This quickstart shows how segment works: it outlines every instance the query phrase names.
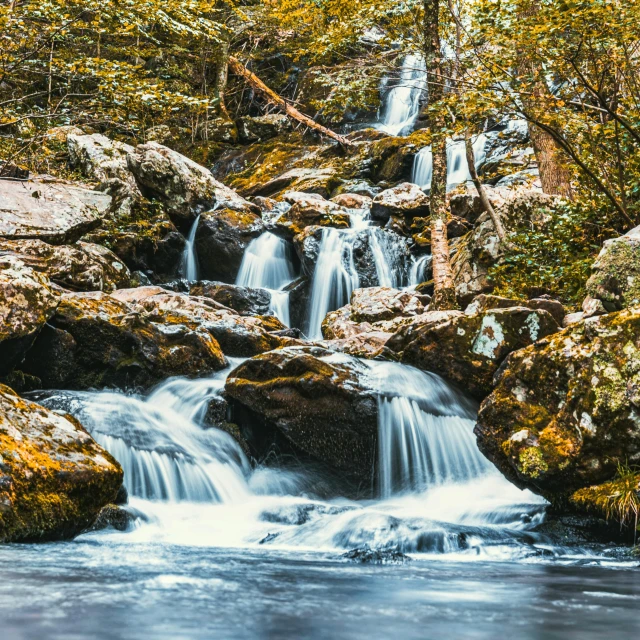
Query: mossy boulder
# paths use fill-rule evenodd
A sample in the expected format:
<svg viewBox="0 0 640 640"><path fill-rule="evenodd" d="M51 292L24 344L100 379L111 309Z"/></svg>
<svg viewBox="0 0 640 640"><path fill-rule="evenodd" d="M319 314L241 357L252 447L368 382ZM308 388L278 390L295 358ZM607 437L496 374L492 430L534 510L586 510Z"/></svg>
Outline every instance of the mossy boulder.
<svg viewBox="0 0 640 640"><path fill-rule="evenodd" d="M286 238L291 239L296 235L303 232L307 227L316 226L342 228L349 228L351 223L348 211L343 207L316 194L297 192L286 192L281 198L292 206L281 213L271 221L270 226L274 232Z"/></svg>
<svg viewBox="0 0 640 640"><path fill-rule="evenodd" d="M246 361L230 374L224 391L231 400L234 422L238 424L255 457L264 460L272 450L304 456L324 465L336 474L366 491L371 491L377 433L377 403L375 395L367 383L368 369L356 359L317 347L289 347L261 355Z"/></svg>
<svg viewBox="0 0 640 640"><path fill-rule="evenodd" d="M133 387L148 387L171 376L192 376L208 374L226 367L226 360L217 341L200 323L189 323L183 318L174 318L167 314L157 317L151 317L130 305L104 293L78 293L63 295L54 315L34 343L21 367L24 372L40 379L43 388L87 389L114 386L122 388Z"/></svg>
<svg viewBox="0 0 640 640"><path fill-rule="evenodd" d="M275 317L270 315L254 316L244 316L233 310L224 307L219 303L207 297L196 297L169 291L156 287L141 287L115 292L113 297L132 306L137 311L155 323L172 325L177 324L198 328L209 333L220 346L225 354L234 357L249 357L296 342L287 336L286 327Z"/></svg>
<svg viewBox="0 0 640 640"><path fill-rule="evenodd" d="M37 542L72 538L91 526L104 506L115 500L123 478L122 470L117 462L97 444L75 419L61 416L41 406L21 399L8 387L0 385L0 542Z"/></svg>
<svg viewBox="0 0 640 640"><path fill-rule="evenodd" d="M245 251L250 242L265 232L265 227L260 217L248 211L239 211L231 209L222 209L206 212L201 215L196 234L196 246L201 276L205 279L234 283L239 271Z"/></svg>
<svg viewBox="0 0 640 640"><path fill-rule="evenodd" d="M636 227L623 236L606 241L592 268L593 272L586 285L587 294L593 299L601 301L605 309L610 312L640 304L640 227Z"/></svg>
<svg viewBox="0 0 640 640"><path fill-rule="evenodd" d="M45 324L54 314L59 302L59 294L54 292L48 279L28 266L16 255L0 255L0 375L8 373L16 364L20 362Z"/></svg>
<svg viewBox="0 0 640 640"><path fill-rule="evenodd" d="M493 389L493 376L509 353L527 346L559 330L559 326L550 313L544 310L533 310L522 306L503 309L493 309L470 315L458 311L427 313L400 329L389 341L386 346L397 353L403 362L425 370L437 373L480 399L486 397Z"/></svg>
<svg viewBox="0 0 640 640"><path fill-rule="evenodd" d="M215 208L246 212L257 211L256 207L214 178L210 171L177 152L154 142L150 142L139 146L127 156L128 166L144 195L162 202L166 211L178 226L184 230L201 212Z"/></svg>
<svg viewBox="0 0 640 640"><path fill-rule="evenodd" d="M93 243L79 242L72 245L51 245L39 240L6 240L0 238L0 252L12 253L34 270L45 275L52 282L70 290L83 291L111 291L117 288L124 288L131 286L131 278L128 268L107 248Z"/></svg>
<svg viewBox="0 0 640 640"><path fill-rule="evenodd" d="M553 503L562 506L577 491L614 480L620 465L637 465L640 461L640 308L635 307L618 313L587 319L511 355L504 364L497 378L497 386L480 408L476 433L480 449L513 482L543 495ZM589 492L582 495L586 503Z"/></svg>

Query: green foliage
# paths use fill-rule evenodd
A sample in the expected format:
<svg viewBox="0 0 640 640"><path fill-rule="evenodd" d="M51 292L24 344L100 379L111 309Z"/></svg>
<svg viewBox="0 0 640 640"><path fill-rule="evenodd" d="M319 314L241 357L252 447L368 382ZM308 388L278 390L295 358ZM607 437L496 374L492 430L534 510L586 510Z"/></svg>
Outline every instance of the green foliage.
<svg viewBox="0 0 640 640"><path fill-rule="evenodd" d="M590 269L605 239L619 234L615 230L602 224L602 220L606 220L606 213L592 209L585 209L580 202L562 205L553 213L547 212L545 225L527 226L521 224L509 239L512 246L505 251L504 261L492 267L489 272L490 281L496 286L494 293L508 297L527 298L533 292L542 290L561 299L570 306L579 306L585 295L584 288L590 273Z"/></svg>
<svg viewBox="0 0 640 640"><path fill-rule="evenodd" d="M79 124L110 133L142 138L146 128L164 123L192 128L192 138L199 123L217 109L217 100L211 91L216 68L216 58L221 41L230 36L225 21L234 14L231 4L217 0L187 0L167 2L156 0L89 0L82 2L55 0L27 1L0 5L0 137L0 154L6 157L22 156L31 149L37 155L45 131L55 125Z"/></svg>

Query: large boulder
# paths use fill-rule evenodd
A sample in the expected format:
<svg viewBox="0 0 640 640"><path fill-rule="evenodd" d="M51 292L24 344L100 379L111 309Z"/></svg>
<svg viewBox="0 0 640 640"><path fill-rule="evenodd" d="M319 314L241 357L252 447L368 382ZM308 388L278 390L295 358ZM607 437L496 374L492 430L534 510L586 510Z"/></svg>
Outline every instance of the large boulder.
<svg viewBox="0 0 640 640"><path fill-rule="evenodd" d="M95 179L102 183L115 179L127 185L131 193L139 193L134 177L128 168L127 155L135 150L132 146L109 138L101 134L81 135L72 134L67 136L67 143L69 155L69 161L72 167L77 167L87 176Z"/></svg>
<svg viewBox="0 0 640 640"><path fill-rule="evenodd" d="M374 287L354 290L349 304L328 314L322 324L322 332L325 339L329 340L350 341L332 345L339 350L359 354L378 354L380 350L396 331L406 324L418 321L425 311L426 298L409 291L402 291L386 287Z"/></svg>
<svg viewBox="0 0 640 640"><path fill-rule="evenodd" d="M201 215L196 234L196 247L201 275L204 279L232 283L236 280L246 249L251 241L264 233L265 227L260 217L250 212L230 209L222 209L206 212Z"/></svg>
<svg viewBox="0 0 640 640"><path fill-rule="evenodd" d="M6 374L22 359L45 324L54 314L59 301L59 295L53 291L47 278L35 271L16 256L0 254L0 375Z"/></svg>
<svg viewBox="0 0 640 640"><path fill-rule="evenodd" d="M267 353L248 360L232 372L226 382L225 392L232 400L234 421L238 423L255 456L260 459L265 458L274 446L285 452L297 452L325 465L335 473L347 479L366 491L371 490L377 434L377 399L367 381L369 370L356 359L316 347L290 347Z"/></svg>
<svg viewBox="0 0 640 640"><path fill-rule="evenodd" d="M503 250L494 225L488 213L484 212L477 216L472 230L462 236L451 241L453 275L458 299L463 306L469 304L476 295L493 292L494 284L489 278L489 269L503 259ZM541 230L545 229L549 218L549 211L558 203L555 197L544 194L539 190L523 187L513 189L485 187L492 205L508 233L528 225Z"/></svg>
<svg viewBox="0 0 640 640"><path fill-rule="evenodd" d="M217 302L206 297L194 297L162 289L158 287L140 287L114 292L113 297L132 306L151 320L158 323L180 323L205 330L213 337L227 355L234 357L250 357L285 345L292 342L286 335L286 327L274 316L243 316L235 311L223 307Z"/></svg>
<svg viewBox="0 0 640 640"><path fill-rule="evenodd" d="M91 527L103 506L114 501L122 483L123 473L118 463L92 439L77 421L63 417L41 406L21 399L8 387L0 385L0 542L30 542L69 539Z"/></svg>
<svg viewBox="0 0 640 640"><path fill-rule="evenodd" d="M73 242L89 231L97 227L108 212L112 201L111 196L66 182L37 177L26 181L0 180L0 237L12 239L38 239L56 244Z"/></svg>
<svg viewBox="0 0 640 640"><path fill-rule="evenodd" d="M513 482L541 494L558 506L567 506L568 499L576 506L588 506L589 488L615 480L620 465L633 467L640 462L640 308L636 307L618 313L587 319L510 356L500 370L495 391L482 403L476 429L478 444L485 455ZM615 497L614 487L610 487L609 497Z"/></svg>
<svg viewBox="0 0 640 640"><path fill-rule="evenodd" d="M343 207L316 194L296 192L288 192L283 195L283 200L292 206L272 220L269 225L275 233L290 239L302 232L307 227L316 225L324 227L349 228L351 223L350 215Z"/></svg>
<svg viewBox="0 0 640 640"><path fill-rule="evenodd" d="M253 211L258 212L257 208L214 178L210 171L175 151L154 142L150 142L139 146L127 156L128 166L135 177L143 193L162 202L167 212L179 226L186 228L201 212L212 209L225 209L247 213Z"/></svg>
<svg viewBox="0 0 640 640"><path fill-rule="evenodd" d="M603 311L614 311L640 304L640 227L636 227L623 236L606 241L592 268L593 272L587 283L586 288L589 297L602 303Z"/></svg>
<svg viewBox="0 0 640 640"><path fill-rule="evenodd" d="M131 286L131 278L128 268L108 249L100 245L84 242L78 242L72 245L51 245L39 240L5 240L0 237L0 254L10 253L18 256L22 262L34 270L47 276L50 281L67 289L79 291L110 291Z"/></svg>
<svg viewBox="0 0 640 640"><path fill-rule="evenodd" d="M206 281L191 283L189 294L210 299L245 316L266 315L270 314L271 308L271 294L266 289L245 287L218 282Z"/></svg>
<svg viewBox="0 0 640 640"><path fill-rule="evenodd" d="M217 341L201 324L163 314L153 318L111 295L100 292L64 294L56 311L29 351L21 367L23 372L40 379L43 388L64 388L73 389L102 388L108 386L125 387L148 387L166 378L177 375L188 376L208 374L226 367L226 360Z"/></svg>
<svg viewBox="0 0 640 640"><path fill-rule="evenodd" d="M418 185L406 182L394 187L383 191L377 195L373 200L371 211L371 217L385 224L391 216L422 217L429 214L429 198Z"/></svg>
<svg viewBox="0 0 640 640"><path fill-rule="evenodd" d="M479 398L485 398L493 389L493 376L509 353L527 346L559 330L559 326L550 313L544 310L533 310L522 306L503 309L493 309L472 315L456 311L427 313L400 329L389 341L386 346L399 354L402 361L427 371L435 372Z"/></svg>

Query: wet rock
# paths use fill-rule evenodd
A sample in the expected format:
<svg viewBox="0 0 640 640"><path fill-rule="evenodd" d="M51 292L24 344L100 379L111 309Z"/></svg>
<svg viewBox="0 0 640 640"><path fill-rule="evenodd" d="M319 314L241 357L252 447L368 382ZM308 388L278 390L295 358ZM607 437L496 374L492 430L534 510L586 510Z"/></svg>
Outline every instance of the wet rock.
<svg viewBox="0 0 640 640"><path fill-rule="evenodd" d="M241 315L251 316L256 315L269 315L271 305L271 295L267 290L258 288L249 288L217 282L203 281L192 284L189 292L191 296L198 296L208 298L236 311Z"/></svg>
<svg viewBox="0 0 640 640"><path fill-rule="evenodd" d="M640 363L640 310L634 308L617 313L586 319L532 346L512 354L500 369L495 390L481 405L476 432L480 449L514 483L543 495L558 507L566 507L569 500L575 508L597 508L600 497L600 514L607 503L606 496L615 495L618 465L634 465L640 461L640 428L638 422Z"/></svg>
<svg viewBox="0 0 640 640"><path fill-rule="evenodd" d="M335 169L330 167L316 169L306 168L293 168L263 183L256 184L245 191L247 196L273 196L288 189L308 193L315 193L325 198L330 195L339 182Z"/></svg>
<svg viewBox="0 0 640 640"><path fill-rule="evenodd" d="M84 234L98 226L107 213L111 204L111 199L109 195L84 188L77 185L40 176L26 181L0 180L0 237L11 239L38 239L55 244L74 242Z"/></svg>
<svg viewBox="0 0 640 640"><path fill-rule="evenodd" d="M259 142L273 138L287 131L291 130L291 123L289 119L286 115L276 114L271 114L257 117L246 116L242 117L237 121L238 133L241 141L248 143Z"/></svg>
<svg viewBox="0 0 640 640"><path fill-rule="evenodd" d="M402 362L439 374L479 398L485 397L492 391L494 375L508 354L531 344L559 330L558 324L548 312L543 310L532 310L525 307L513 307L505 309L494 309L471 315L455 311L432 317L433 312L423 314L418 320L402 328L387 342L387 347L399 354Z"/></svg>
<svg viewBox="0 0 640 640"><path fill-rule="evenodd" d="M250 212L226 209L205 212L201 215L196 234L196 247L201 275L205 279L232 283L236 280L246 248L252 240L260 236L266 230L260 217Z"/></svg>
<svg viewBox="0 0 640 640"><path fill-rule="evenodd" d="M8 373L16 364L20 362L44 325L54 314L59 301L59 295L54 292L48 279L35 271L14 255L0 255L0 375Z"/></svg>
<svg viewBox="0 0 640 640"><path fill-rule="evenodd" d="M131 285L131 277L128 269L111 251L97 244L78 242L72 245L51 245L39 240L5 240L0 237L0 254L14 254L26 265L36 271L45 275L50 281L68 289L80 291L111 291L117 288L124 288Z"/></svg>
<svg viewBox="0 0 640 640"><path fill-rule="evenodd" d="M101 509L95 521L90 527L90 531L99 531L107 529L114 529L123 532L131 528L136 518L130 511L115 504L109 504Z"/></svg>
<svg viewBox="0 0 640 640"><path fill-rule="evenodd" d="M165 314L152 315L142 313L127 303L104 293L76 293L63 295L54 315L34 343L21 367L24 372L39 377L45 388L87 389L114 386L121 388L134 387L148 387L168 377L179 375L190 376L210 373L226 367L226 360L218 343L209 331L199 324ZM138 290L119 290L114 296L122 292Z"/></svg>
<svg viewBox="0 0 640 640"><path fill-rule="evenodd" d="M95 520L102 507L114 500L122 481L123 475L119 464L93 440L77 421L60 416L39 405L21 399L8 387L0 385L0 542L28 542L70 539L87 529Z"/></svg>
<svg viewBox="0 0 640 640"><path fill-rule="evenodd" d="M177 229L166 214L155 214L135 216L134 221L114 227L110 225L103 229L99 229L83 236L83 240L108 247L131 271L141 271L155 279L175 278L180 275L184 250L186 242L185 238Z"/></svg>
<svg viewBox="0 0 640 640"><path fill-rule="evenodd" d="M167 212L178 225L186 228L200 212L215 208L248 214L253 211L258 211L256 207L216 180L208 170L175 151L154 142L150 142L139 146L127 156L128 165L143 193L162 202Z"/></svg>
<svg viewBox="0 0 640 640"><path fill-rule="evenodd" d="M131 305L137 310L144 313L155 322L183 323L188 326L198 327L211 335L220 346L225 354L234 357L249 357L295 342L286 336L278 335L287 328L274 316L243 316L233 310L224 308L217 302L205 297L193 297L179 293L167 291L158 287L143 287L133 289L116 291L113 295L116 299Z"/></svg>
<svg viewBox="0 0 640 640"><path fill-rule="evenodd" d="M279 201L269 198L259 196L253 199L254 204L258 206L260 210L262 219L266 227L270 231L277 231L277 223L280 218L284 218L292 206L289 202L283 201Z"/></svg>
<svg viewBox="0 0 640 640"><path fill-rule="evenodd" d="M353 562L364 564L384 565L385 564L405 564L411 561L410 557L403 553L396 547L373 549L367 545L349 551L340 557L344 559Z"/></svg>
<svg viewBox="0 0 640 640"><path fill-rule="evenodd" d="M261 460L271 450L279 437L296 452L326 465L329 469L368 492L371 488L377 430L377 401L369 385L367 368L356 359L316 347L289 347L267 353L248 360L231 373L226 383L225 392L231 400L235 420L245 432L250 433L249 444L254 450L254 456Z"/></svg>
<svg viewBox="0 0 640 640"><path fill-rule="evenodd" d="M405 182L393 188L383 191L374 198L371 211L371 217L375 220L377 220L384 224L393 216L421 217L429 215L429 197L416 185L411 183Z"/></svg>
<svg viewBox="0 0 640 640"><path fill-rule="evenodd" d="M589 297L602 303L602 307L609 312L629 307L640 303L640 227L636 227L623 236L606 241L592 268L592 274L587 283L586 288ZM592 315L591 311L600 312L600 307L589 310L588 315Z"/></svg>
<svg viewBox="0 0 640 640"><path fill-rule="evenodd" d="M409 291L402 291L386 287L373 287L354 291L350 300L351 316L356 322L375 322L389 320L399 316L415 316L424 312L424 307L420 297Z"/></svg>
<svg viewBox="0 0 640 640"><path fill-rule="evenodd" d="M331 198L331 201L340 206L348 209L365 210L370 210L372 206L373 200L371 197L364 195L352 193L343 193Z"/></svg>
<svg viewBox="0 0 640 640"><path fill-rule="evenodd" d="M364 180L345 180L333 192L334 197L344 194L364 196L373 199L381 191L380 187L375 186L368 181Z"/></svg>

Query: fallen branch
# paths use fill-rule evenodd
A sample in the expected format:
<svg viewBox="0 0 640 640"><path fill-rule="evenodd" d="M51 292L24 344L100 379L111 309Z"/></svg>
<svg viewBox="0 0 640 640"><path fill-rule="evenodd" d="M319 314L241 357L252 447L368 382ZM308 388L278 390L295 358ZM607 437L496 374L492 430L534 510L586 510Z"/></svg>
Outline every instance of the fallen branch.
<svg viewBox="0 0 640 640"><path fill-rule="evenodd" d="M267 100L283 109L287 116L335 140L345 147L351 147L355 146L351 141L346 138L319 124L309 117L300 112L283 98L277 94L260 80L257 76L246 68L239 60L232 56L229 56L229 67L233 73L240 76L257 91L264 95Z"/></svg>

